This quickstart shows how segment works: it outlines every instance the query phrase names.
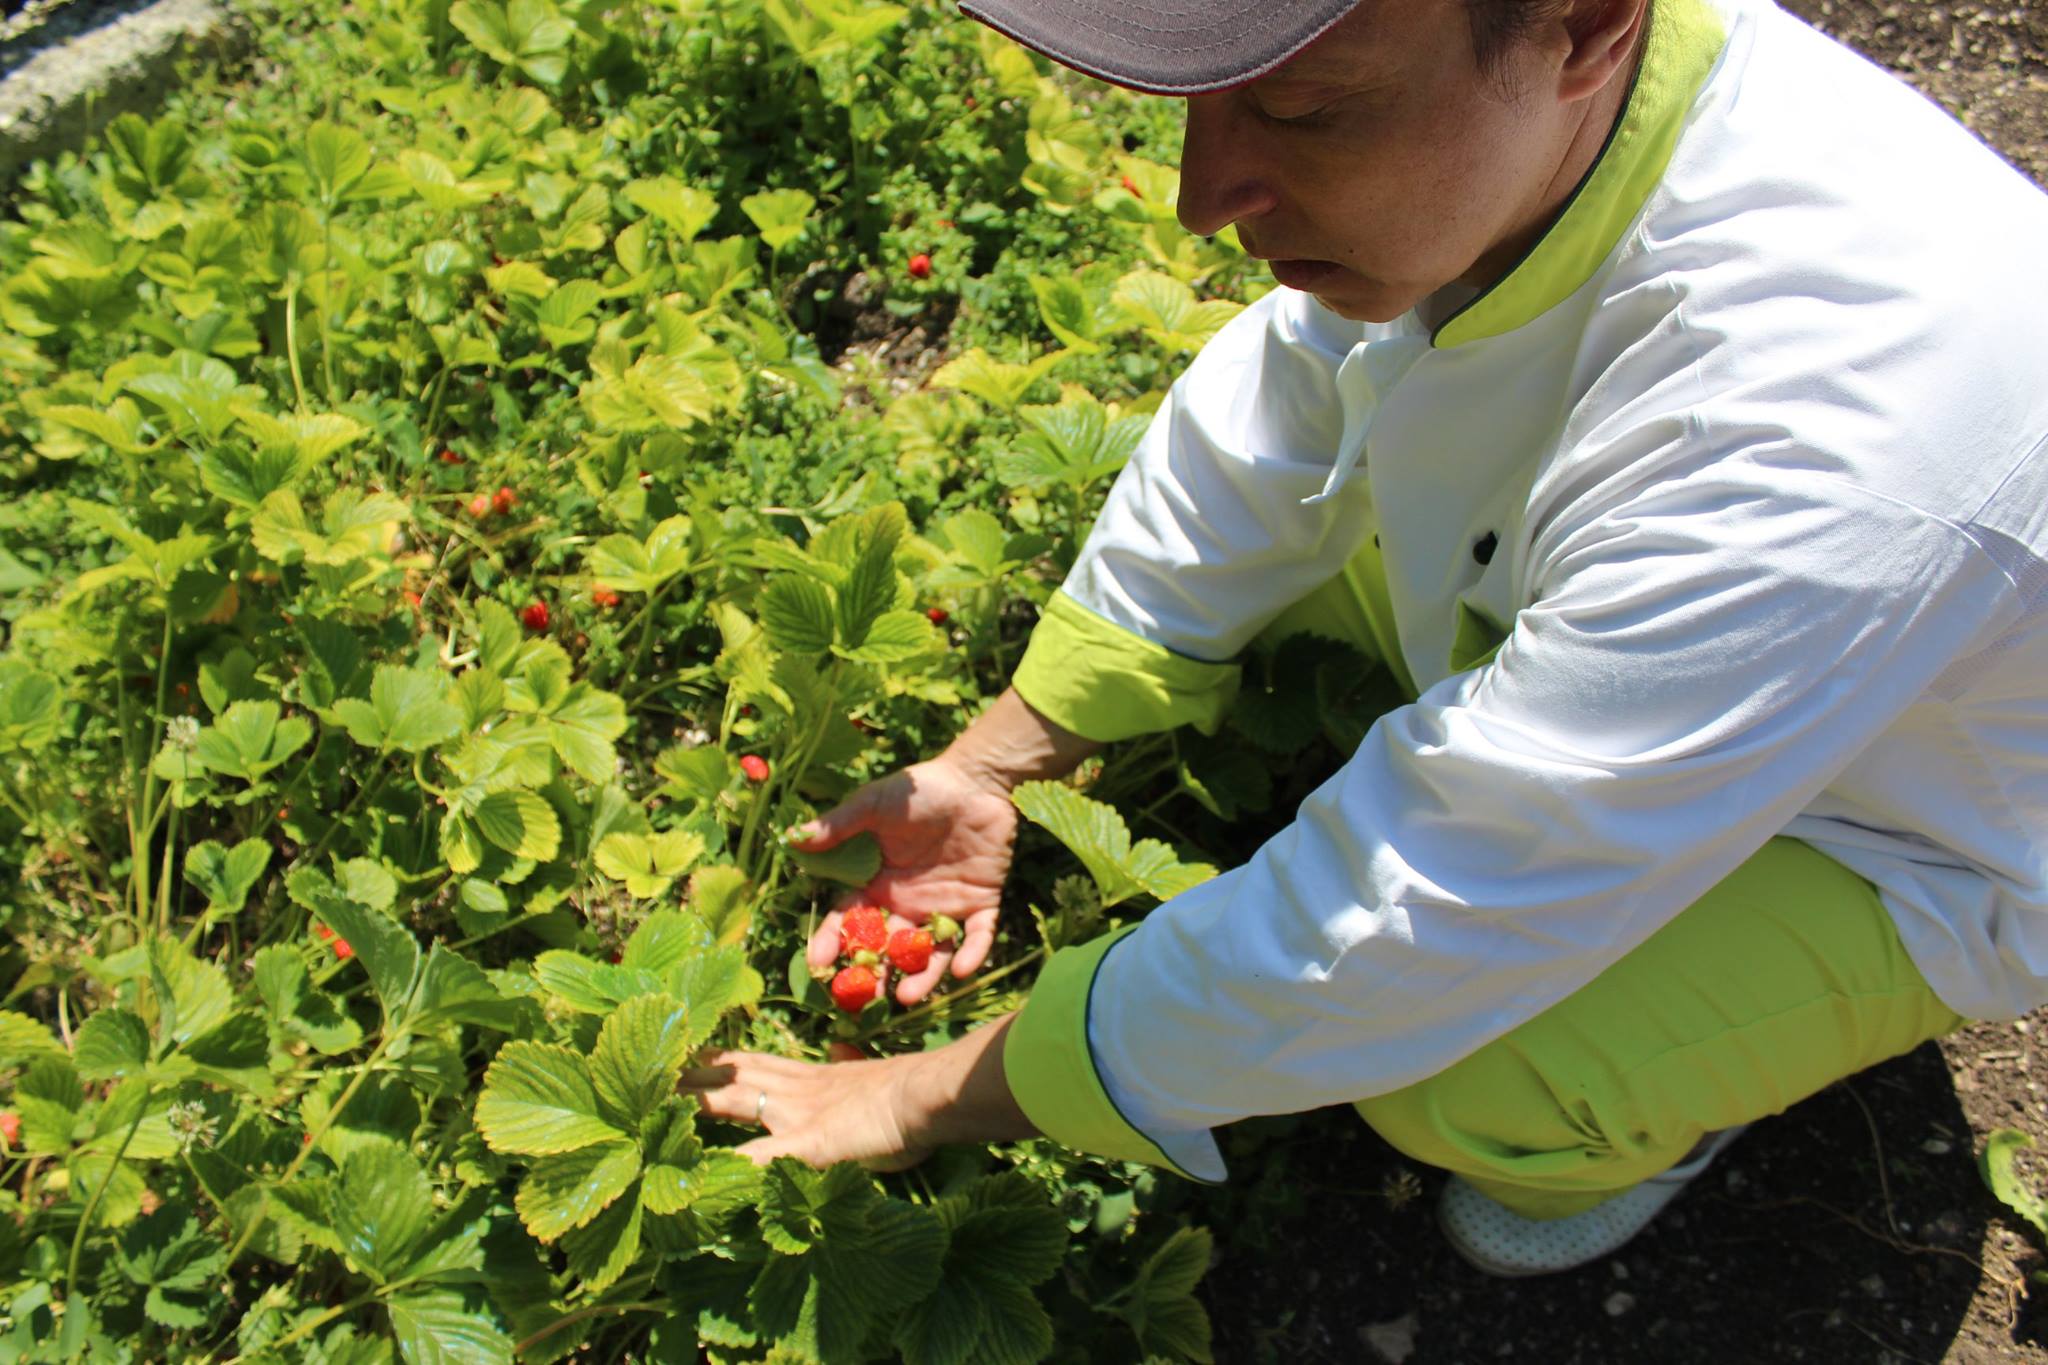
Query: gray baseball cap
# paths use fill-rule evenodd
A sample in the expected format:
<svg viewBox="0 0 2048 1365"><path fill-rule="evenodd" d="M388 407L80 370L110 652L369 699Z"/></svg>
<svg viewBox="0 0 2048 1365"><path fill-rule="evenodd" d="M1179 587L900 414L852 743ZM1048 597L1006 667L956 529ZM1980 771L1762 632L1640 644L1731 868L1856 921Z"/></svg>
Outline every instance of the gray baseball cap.
<svg viewBox="0 0 2048 1365"><path fill-rule="evenodd" d="M1188 95L1230 88L1264 75L1301 50L1356 6L1359 0L960 0L962 12L1071 68L1118 85L1150 93Z"/></svg>

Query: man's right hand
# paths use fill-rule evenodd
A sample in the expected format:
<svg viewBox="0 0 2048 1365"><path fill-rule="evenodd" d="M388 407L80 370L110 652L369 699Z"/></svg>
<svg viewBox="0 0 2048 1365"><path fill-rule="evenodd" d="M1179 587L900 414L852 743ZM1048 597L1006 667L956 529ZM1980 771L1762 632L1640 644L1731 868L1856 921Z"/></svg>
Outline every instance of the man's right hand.
<svg viewBox="0 0 2048 1365"><path fill-rule="evenodd" d="M1009 870L1018 817L1005 787L944 755L902 770L860 788L843 803L792 832L790 844L806 851L824 851L861 832L873 832L880 844L883 870L861 891L852 894L821 921L806 954L812 968L827 969L839 954L841 912L864 900L890 910L890 929L924 925L942 913L959 923L964 934L951 944L938 944L926 968L895 983L896 999L906 1007L925 999L949 967L957 978L977 971L993 946L1001 889Z"/></svg>

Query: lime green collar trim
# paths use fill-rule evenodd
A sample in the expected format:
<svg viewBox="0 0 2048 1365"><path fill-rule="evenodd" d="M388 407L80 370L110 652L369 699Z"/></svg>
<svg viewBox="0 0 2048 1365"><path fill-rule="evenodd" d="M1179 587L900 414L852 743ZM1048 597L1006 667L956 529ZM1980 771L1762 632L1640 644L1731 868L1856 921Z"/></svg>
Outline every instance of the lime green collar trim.
<svg viewBox="0 0 2048 1365"><path fill-rule="evenodd" d="M1624 109L1601 152L1555 222L1506 276L1448 318L1432 335L1435 347L1448 348L1514 331L1560 303L1586 282L1613 249L1663 176L1688 111L1720 55L1727 36L1719 17L1703 0L1652 0L1645 50Z"/></svg>

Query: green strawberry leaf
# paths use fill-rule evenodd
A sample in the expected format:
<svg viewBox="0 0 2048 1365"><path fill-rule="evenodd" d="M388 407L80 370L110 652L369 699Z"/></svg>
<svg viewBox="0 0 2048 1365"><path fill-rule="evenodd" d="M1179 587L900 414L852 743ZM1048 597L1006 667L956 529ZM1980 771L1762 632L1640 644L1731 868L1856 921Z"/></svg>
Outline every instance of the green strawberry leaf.
<svg viewBox="0 0 2048 1365"><path fill-rule="evenodd" d="M431 1187L413 1155L401 1145L371 1141L349 1155L328 1201L327 1221L340 1238L344 1252L378 1284L402 1275L422 1242L435 1213Z"/></svg>
<svg viewBox="0 0 2048 1365"><path fill-rule="evenodd" d="M347 728L352 740L370 749L419 753L445 742L460 732L463 717L459 708L447 699L448 683L445 675L429 669L379 665L374 674L369 702L349 697L334 703L331 716Z"/></svg>
<svg viewBox="0 0 2048 1365"><path fill-rule="evenodd" d="M858 646L845 648L834 646L833 653L857 663L876 664L894 664L943 649L944 638L924 614L911 610L888 611L876 618Z"/></svg>
<svg viewBox="0 0 2048 1365"><path fill-rule="evenodd" d="M641 1154L638 1146L628 1142L604 1142L570 1152L541 1157L522 1181L515 1203L523 1224L538 1241L553 1242L571 1230L587 1225L624 1192L641 1170Z"/></svg>
<svg viewBox="0 0 2048 1365"><path fill-rule="evenodd" d="M158 1008L157 1037L184 1045L219 1025L230 1015L234 997L224 971L215 964L197 959L177 940L162 937L149 943L148 968Z"/></svg>
<svg viewBox="0 0 2048 1365"><path fill-rule="evenodd" d="M651 835L619 833L605 836L594 852L594 863L604 875L625 884L628 894L639 900L664 895L676 877L688 871L705 851L704 838L692 832L675 830Z"/></svg>
<svg viewBox="0 0 2048 1365"><path fill-rule="evenodd" d="M58 736L64 694L55 679L17 660L0 660L0 751L41 749Z"/></svg>
<svg viewBox="0 0 2048 1365"><path fill-rule="evenodd" d="M644 995L626 1001L605 1021L588 1065L601 1112L616 1126L632 1132L675 1088L682 1063L696 1044L709 1034L708 1026L694 1026L690 1007L664 995Z"/></svg>
<svg viewBox="0 0 2048 1365"><path fill-rule="evenodd" d="M559 819L550 803L536 791L510 790L491 793L478 802L471 814L477 828L486 840L515 857L541 862L553 859L559 847L561 831Z"/></svg>
<svg viewBox="0 0 2048 1365"><path fill-rule="evenodd" d="M864 1358L860 1348L886 1306L911 1305L937 1286L947 1243L947 1231L933 1212L883 1197L865 1171L847 1162L819 1173L788 1158L778 1158L769 1169L761 1201L761 1232L773 1252L748 1295L757 1328L780 1345L830 1365Z"/></svg>
<svg viewBox="0 0 2048 1365"><path fill-rule="evenodd" d="M475 1113L475 1124L493 1150L516 1155L548 1155L573 1151L597 1143L631 1138L603 1116L588 1066L581 1055L566 1047L519 1040L505 1044L487 1070Z"/></svg>
<svg viewBox="0 0 2048 1365"><path fill-rule="evenodd" d="M1038 381L1065 357L1066 352L1054 352L1040 357L1027 365L1016 365L998 361L978 346L941 367L926 381L931 388L956 389L974 396L1004 411L1014 410Z"/></svg>
<svg viewBox="0 0 2048 1365"><path fill-rule="evenodd" d="M193 745L193 757L207 769L253 782L291 757L312 738L312 726L301 717L280 718L281 710L275 701L241 701L233 704L210 726L201 729Z"/></svg>
<svg viewBox="0 0 2048 1365"><path fill-rule="evenodd" d="M482 52L505 67L517 70L542 85L559 85L568 71L565 53L576 31L573 22L562 16L550 0L509 0L509 4L490 0L458 0L448 11L448 21Z"/></svg>
<svg viewBox="0 0 2048 1365"><path fill-rule="evenodd" d="M979 1180L964 1193L942 1198L934 1207L949 1236L939 1289L910 1308L895 1336L906 1365L1031 1365L1050 1354L1054 1341L1052 1322L1031 1289L1054 1274L1065 1254L1068 1238L1064 1218L1052 1207L1043 1188L1019 1171Z"/></svg>
<svg viewBox="0 0 2048 1365"><path fill-rule="evenodd" d="M627 202L656 219L681 241L687 243L696 237L715 217L719 207L717 198L706 191L686 186L671 176L632 181L623 192Z"/></svg>
<svg viewBox="0 0 2048 1365"><path fill-rule="evenodd" d="M420 960L418 944L411 934L390 917L357 904L340 893L324 874L313 868L303 868L289 875L286 886L293 900L308 909L352 947L354 959L361 962L384 1011L387 1024L406 1017Z"/></svg>
<svg viewBox="0 0 2048 1365"><path fill-rule="evenodd" d="M790 848L790 859L808 876L857 888L865 886L881 871L882 855L879 840L871 832L861 832L823 851L812 852Z"/></svg>
<svg viewBox="0 0 2048 1365"><path fill-rule="evenodd" d="M126 1009L109 1007L95 1012L77 1029L71 1058L79 1076L87 1081L111 1080L142 1073L147 1067L150 1051L150 1032L141 1017Z"/></svg>
<svg viewBox="0 0 2048 1365"><path fill-rule="evenodd" d="M816 202L813 196L799 189L781 189L753 194L742 199L739 205L759 230L765 244L774 252L800 237Z"/></svg>
<svg viewBox="0 0 2048 1365"><path fill-rule="evenodd" d="M262 840L250 837L229 849L216 841L208 840L195 844L188 850L183 867L184 879L208 897L208 912L234 915L241 910L251 889L268 865L272 852L270 845Z"/></svg>
<svg viewBox="0 0 2048 1365"><path fill-rule="evenodd" d="M383 1300L402 1360L408 1365L512 1365L514 1342L503 1328L503 1319L482 1285L462 1285L409 1289Z"/></svg>
<svg viewBox="0 0 2048 1365"><path fill-rule="evenodd" d="M780 575L771 581L759 600L760 619L776 649L802 654L821 653L831 648L835 640L836 612L832 591L817 580L795 575Z"/></svg>
<svg viewBox="0 0 2048 1365"><path fill-rule="evenodd" d="M2044 1238L2048 1238L2048 1203L2022 1183L2015 1168L2016 1152L2035 1146L2031 1136L2017 1129L2001 1128L1989 1134L1980 1162L1980 1170L1987 1187L2006 1206L2035 1227Z"/></svg>
<svg viewBox="0 0 2048 1365"><path fill-rule="evenodd" d="M1129 1323L1143 1349L1170 1359L1194 1361L1206 1365L1211 1361L1211 1324L1193 1290L1207 1270L1213 1253L1213 1237L1205 1228L1183 1228L1176 1231L1144 1264L1124 1303L1112 1311Z"/></svg>
<svg viewBox="0 0 2048 1365"><path fill-rule="evenodd" d="M450 1021L468 1023L510 1032L517 1028L523 1011L519 1001L506 998L491 982L482 969L452 949L437 942L430 947L414 1005L414 1020L421 1025Z"/></svg>
<svg viewBox="0 0 2048 1365"><path fill-rule="evenodd" d="M650 1213L675 1214L699 1205L734 1206L752 1202L763 1183L760 1171L751 1160L734 1152L710 1151L688 1167L664 1163L648 1166L643 1183L641 1200Z"/></svg>
<svg viewBox="0 0 2048 1365"><path fill-rule="evenodd" d="M612 1203L591 1223L565 1234L562 1242L570 1271L587 1293L596 1294L613 1284L638 1259L642 1238L643 1208L638 1193L629 1189L627 1196Z"/></svg>
<svg viewBox="0 0 2048 1365"><path fill-rule="evenodd" d="M1168 846L1150 839L1133 846L1123 820L1112 807L1084 796L1065 784L1043 781L1020 784L1011 795L1020 812L1052 833L1079 858L1097 885L1104 909L1143 893L1164 900L1216 874L1209 864L1181 862Z"/></svg>
<svg viewBox="0 0 2048 1365"><path fill-rule="evenodd" d="M652 593L690 568L692 561L692 525L689 517L678 515L663 520L642 540L623 534L607 535L588 551L584 565L598 586L625 592Z"/></svg>

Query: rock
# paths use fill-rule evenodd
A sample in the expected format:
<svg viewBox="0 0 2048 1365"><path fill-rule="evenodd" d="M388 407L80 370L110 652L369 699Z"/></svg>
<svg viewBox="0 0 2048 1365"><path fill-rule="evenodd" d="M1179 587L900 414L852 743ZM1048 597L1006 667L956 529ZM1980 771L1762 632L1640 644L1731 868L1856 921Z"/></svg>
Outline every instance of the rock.
<svg viewBox="0 0 2048 1365"><path fill-rule="evenodd" d="M78 145L124 111L152 112L169 88L179 57L198 50L217 55L246 48L250 35L229 6L212 0L94 0L57 9L47 22L0 45L0 180L29 162Z"/></svg>
<svg viewBox="0 0 2048 1365"><path fill-rule="evenodd" d="M1616 1291L1606 1299L1603 1306L1606 1313L1611 1317L1619 1318L1632 1310L1636 1302L1635 1297L1624 1291Z"/></svg>
<svg viewBox="0 0 2048 1365"><path fill-rule="evenodd" d="M1414 1352L1419 1322L1417 1314L1412 1311L1390 1321L1360 1328L1359 1337L1386 1365L1403 1365Z"/></svg>

